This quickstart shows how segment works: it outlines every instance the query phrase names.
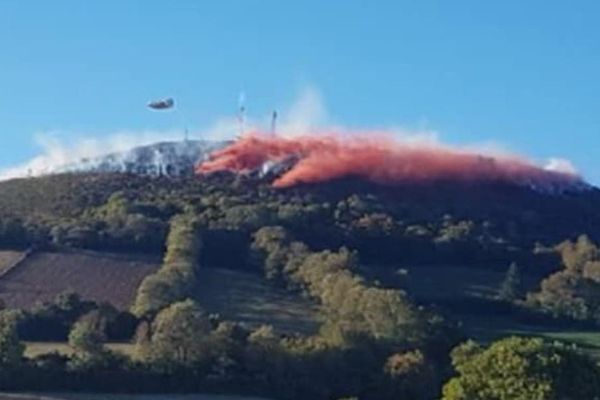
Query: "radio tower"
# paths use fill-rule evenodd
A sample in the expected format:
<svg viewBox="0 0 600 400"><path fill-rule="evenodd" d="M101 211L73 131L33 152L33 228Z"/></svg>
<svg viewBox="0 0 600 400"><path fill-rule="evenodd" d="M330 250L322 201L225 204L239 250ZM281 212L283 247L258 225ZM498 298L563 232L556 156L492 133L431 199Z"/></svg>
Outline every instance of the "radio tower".
<svg viewBox="0 0 600 400"><path fill-rule="evenodd" d="M238 101L238 105L239 109L238 116L239 132L238 137L243 137L245 133L246 127L245 128L246 122L246 109L245 104L246 96L244 91L239 92Z"/></svg>
<svg viewBox="0 0 600 400"><path fill-rule="evenodd" d="M241 105L239 109L238 119L239 125L239 137L243 137L245 132L245 106Z"/></svg>
<svg viewBox="0 0 600 400"><path fill-rule="evenodd" d="M276 110L273 110L272 114L271 123L271 135L275 136L276 134L276 126L278 114Z"/></svg>

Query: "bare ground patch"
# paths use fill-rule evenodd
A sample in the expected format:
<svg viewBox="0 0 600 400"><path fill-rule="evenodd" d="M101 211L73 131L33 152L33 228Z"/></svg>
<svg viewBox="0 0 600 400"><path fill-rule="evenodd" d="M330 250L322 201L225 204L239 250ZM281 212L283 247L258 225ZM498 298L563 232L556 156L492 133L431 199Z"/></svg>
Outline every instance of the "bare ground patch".
<svg viewBox="0 0 600 400"><path fill-rule="evenodd" d="M6 272L9 269L23 257L24 252L8 250L2 250L0 253L0 276Z"/></svg>
<svg viewBox="0 0 600 400"><path fill-rule="evenodd" d="M32 254L16 267L8 271L0 277L0 299L10 308L30 309L39 302L51 301L60 293L67 291L72 291L80 294L82 298L102 302L108 302L121 309L127 309L133 300L137 288L144 277L153 272L159 267L160 262L139 257L82 251L72 252L41 252Z"/></svg>

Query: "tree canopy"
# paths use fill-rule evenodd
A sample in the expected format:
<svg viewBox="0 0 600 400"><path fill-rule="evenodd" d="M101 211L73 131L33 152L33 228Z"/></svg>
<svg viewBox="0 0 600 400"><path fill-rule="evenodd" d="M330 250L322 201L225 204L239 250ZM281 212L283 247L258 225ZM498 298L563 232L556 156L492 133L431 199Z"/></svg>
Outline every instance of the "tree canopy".
<svg viewBox="0 0 600 400"><path fill-rule="evenodd" d="M594 362L566 345L546 342L542 339L511 337L496 342L485 348L481 347L473 342L467 342L455 348L451 354L454 367L458 375L450 380L443 388L443 400L562 400L595 399L600 398L600 371Z"/></svg>

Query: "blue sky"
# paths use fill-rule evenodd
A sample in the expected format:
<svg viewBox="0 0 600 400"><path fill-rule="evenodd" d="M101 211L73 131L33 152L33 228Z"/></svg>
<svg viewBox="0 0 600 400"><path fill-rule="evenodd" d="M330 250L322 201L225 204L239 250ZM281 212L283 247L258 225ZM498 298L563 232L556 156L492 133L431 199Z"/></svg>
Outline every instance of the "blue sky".
<svg viewBox="0 0 600 400"><path fill-rule="evenodd" d="M4 0L0 2L0 169L26 162L41 151L34 138L50 134L67 143L82 137L100 138L119 132L163 131L178 128L173 117L150 112L143 106L148 99L172 94L182 106L192 131L202 129L221 117L235 113L240 90L245 92L249 114L264 115L274 106L289 105L308 86L320 91L332 120L353 128L403 127L438 131L442 140L453 144L495 143L539 161L557 156L571 160L592 183L600 184L600 28L600 2L592 1L352 1L138 1L116 0L80 1Z"/></svg>

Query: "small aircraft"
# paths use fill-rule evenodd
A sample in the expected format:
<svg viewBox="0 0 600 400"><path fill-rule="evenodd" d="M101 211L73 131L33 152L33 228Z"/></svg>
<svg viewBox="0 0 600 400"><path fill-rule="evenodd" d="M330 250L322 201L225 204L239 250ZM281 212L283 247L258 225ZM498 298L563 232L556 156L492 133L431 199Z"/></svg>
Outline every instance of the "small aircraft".
<svg viewBox="0 0 600 400"><path fill-rule="evenodd" d="M150 108L156 110L163 110L172 108L174 106L174 102L173 98L165 98L167 99L162 99L149 102L147 105Z"/></svg>

